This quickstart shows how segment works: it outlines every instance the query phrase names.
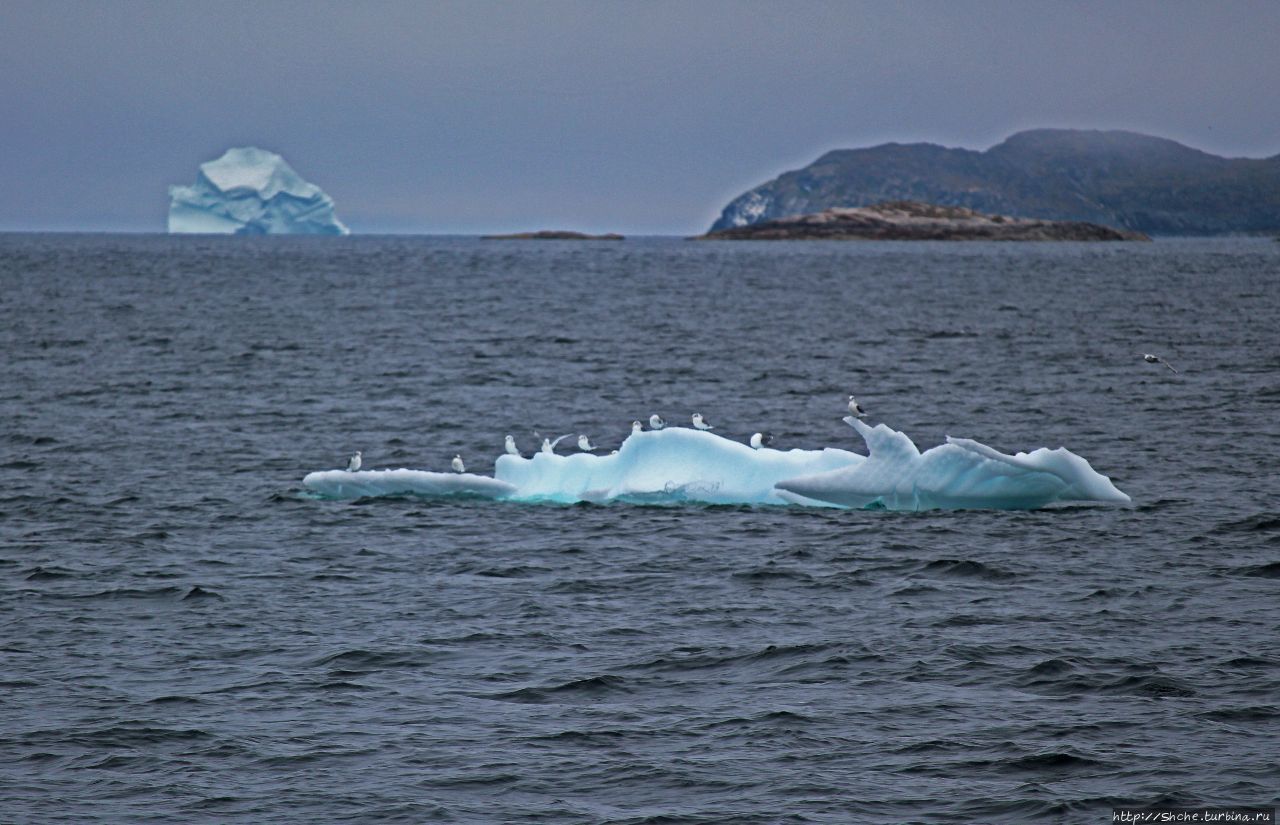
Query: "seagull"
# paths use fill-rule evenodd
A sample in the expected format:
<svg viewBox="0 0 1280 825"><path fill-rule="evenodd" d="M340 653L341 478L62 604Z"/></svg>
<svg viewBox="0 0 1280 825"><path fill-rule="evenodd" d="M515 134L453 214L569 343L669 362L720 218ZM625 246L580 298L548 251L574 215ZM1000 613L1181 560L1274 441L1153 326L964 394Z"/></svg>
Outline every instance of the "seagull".
<svg viewBox="0 0 1280 825"><path fill-rule="evenodd" d="M505 450L507 454L520 456L520 452L516 446L512 435L507 435L505 438Z"/></svg>
<svg viewBox="0 0 1280 825"><path fill-rule="evenodd" d="M546 438L543 439L541 448L541 452L549 454L554 454L555 447L563 439L568 437L568 434L557 437L554 441Z"/></svg>
<svg viewBox="0 0 1280 825"><path fill-rule="evenodd" d="M866 411L862 407L855 399L853 395L850 395L848 399L848 408L851 414L859 418L863 418L867 416Z"/></svg>
<svg viewBox="0 0 1280 825"><path fill-rule="evenodd" d="M354 472L360 469L362 462L362 451L356 451L349 459L347 467L347 472Z"/></svg>
<svg viewBox="0 0 1280 825"><path fill-rule="evenodd" d="M1166 361L1165 361L1159 356L1151 354L1144 354L1143 357L1146 362L1156 364L1163 364L1176 374L1180 372L1174 368Z"/></svg>
<svg viewBox="0 0 1280 825"><path fill-rule="evenodd" d="M639 419L632 422L631 430L633 434L635 433L639 433L643 431L643 427Z"/></svg>
<svg viewBox="0 0 1280 825"><path fill-rule="evenodd" d="M665 422L658 414L652 414L649 419L649 425L652 430L659 430L665 428Z"/></svg>
<svg viewBox="0 0 1280 825"><path fill-rule="evenodd" d="M692 422L695 429L703 431L714 429L711 425L707 424L700 413L694 413L692 417Z"/></svg>
<svg viewBox="0 0 1280 825"><path fill-rule="evenodd" d="M753 449L758 450L765 446L772 443L773 439L772 435L765 434L758 432L752 435L750 439L750 445Z"/></svg>
<svg viewBox="0 0 1280 825"><path fill-rule="evenodd" d="M588 436L584 434L579 434L577 441L577 445L580 451L586 452L590 452L596 449L596 447L590 443Z"/></svg>
<svg viewBox="0 0 1280 825"><path fill-rule="evenodd" d="M455 455L451 462L451 466L454 472L459 473L465 473L465 466L459 455Z"/></svg>

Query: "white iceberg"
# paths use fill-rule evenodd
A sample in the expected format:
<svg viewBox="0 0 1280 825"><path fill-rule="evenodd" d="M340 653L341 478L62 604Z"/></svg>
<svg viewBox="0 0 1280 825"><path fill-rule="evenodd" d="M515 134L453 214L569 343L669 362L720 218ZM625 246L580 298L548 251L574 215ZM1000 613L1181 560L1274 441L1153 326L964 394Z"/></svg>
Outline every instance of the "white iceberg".
<svg viewBox="0 0 1280 825"><path fill-rule="evenodd" d="M874 428L850 417L843 419L856 429L868 445L869 457L855 466L781 481L778 490L845 507L882 507L895 510L982 508L987 509L1032 509L1059 502L1093 502L1130 503L1130 497L1116 488L1108 478L1096 472L1085 459L1063 448L1007 455L974 440L947 437L947 443L921 452L907 436L880 423Z"/></svg>
<svg viewBox="0 0 1280 825"><path fill-rule="evenodd" d="M562 503L620 501L651 503L692 502L711 504L784 504L788 499L774 488L781 480L829 471L863 461L863 456L841 449L799 450L752 449L748 446L707 432L674 427L656 431L645 431L629 435L615 455L597 456L585 453L562 455L535 453L531 459L503 454L495 462L495 477L514 485L519 499Z"/></svg>
<svg viewBox="0 0 1280 825"><path fill-rule="evenodd" d="M464 496L488 498L505 498L515 493L517 488L510 484L489 477L467 473L462 474L402 469L360 471L333 470L313 472L304 477L302 484L314 493L325 498L340 499L351 499L395 495L415 495L429 497Z"/></svg>
<svg viewBox="0 0 1280 825"><path fill-rule="evenodd" d="M195 185L170 187L169 233L265 235L270 234L347 235L350 231L334 214L334 202L319 187L302 179L280 155L254 147L230 148L220 158L201 164Z"/></svg>
<svg viewBox="0 0 1280 825"><path fill-rule="evenodd" d="M575 503L579 502L684 503L757 505L776 504L903 510L970 508L997 509L1030 509L1053 503L1082 501L1128 503L1131 499L1079 457L1063 448L1007 455L970 439L954 439L921 453L907 436L882 424L872 428L856 420L846 419L865 439L870 453L867 457L844 449L757 450L714 434L682 427L631 434L614 455L535 453L532 458L502 454L495 462L495 477L403 470L348 472L339 469L308 474L302 482L316 496L336 498L413 494L425 496L466 495L530 502Z"/></svg>

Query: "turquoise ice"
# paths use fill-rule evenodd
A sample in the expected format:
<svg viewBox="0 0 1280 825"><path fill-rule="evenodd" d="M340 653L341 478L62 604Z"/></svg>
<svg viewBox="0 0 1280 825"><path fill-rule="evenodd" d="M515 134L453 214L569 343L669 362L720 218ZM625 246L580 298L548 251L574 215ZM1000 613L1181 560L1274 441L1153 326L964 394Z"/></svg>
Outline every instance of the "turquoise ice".
<svg viewBox="0 0 1280 825"><path fill-rule="evenodd" d="M504 454L497 458L493 477L403 469L359 471L330 470L307 474L302 483L315 496L338 499L411 494L432 497L458 495L529 502L624 502L646 504L692 503L758 505L795 505L902 510L955 509L1029 509L1062 502L1129 503L1130 499L1084 459L1061 447L1007 455L973 440L955 438L921 453L909 437L882 424L873 428L855 419L845 419L867 443L868 456L838 448L803 450L755 449L713 433L681 428L632 433L614 455L536 453L530 458Z"/></svg>

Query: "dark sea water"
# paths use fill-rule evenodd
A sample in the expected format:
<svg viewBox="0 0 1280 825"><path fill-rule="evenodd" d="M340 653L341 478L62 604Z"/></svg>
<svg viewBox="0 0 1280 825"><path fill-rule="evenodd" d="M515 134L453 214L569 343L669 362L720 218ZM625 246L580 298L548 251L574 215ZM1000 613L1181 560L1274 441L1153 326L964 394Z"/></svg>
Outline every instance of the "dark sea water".
<svg viewBox="0 0 1280 825"><path fill-rule="evenodd" d="M1280 244L1267 240L1186 240L1120 245L697 243L667 238L595 244L436 238L278 239L4 235L0 250L0 822L1107 823L1116 804L1278 804L1280 780ZM1068 446L1133 497L1133 507L1070 506L1032 512L900 512L731 507L547 506L460 500L313 501L302 494L301 477L364 450L366 467L446 468L454 452L486 472L509 431L530 451L533 433L582 432L615 447L633 419L657 412L676 423L698 410L730 436L771 429L779 447L861 446L840 419L847 393L925 448L952 433L1009 451ZM1182 374L1141 361L1145 351L1163 354Z"/></svg>

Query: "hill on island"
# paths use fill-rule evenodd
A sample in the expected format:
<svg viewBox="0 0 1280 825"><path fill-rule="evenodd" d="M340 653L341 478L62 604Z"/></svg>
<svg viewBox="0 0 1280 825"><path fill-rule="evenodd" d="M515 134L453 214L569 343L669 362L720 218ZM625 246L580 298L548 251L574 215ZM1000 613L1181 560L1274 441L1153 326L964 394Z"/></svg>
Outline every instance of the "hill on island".
<svg viewBox="0 0 1280 825"><path fill-rule="evenodd" d="M710 229L715 231L840 207L862 207L886 201L911 200L1026 218L1089 222L1153 234L1173 235L1275 232L1280 229L1280 154L1266 159L1226 159L1165 139L1131 132L1043 129L1020 132L984 152L928 144L888 144L867 148L830 151L805 168L787 172L733 199Z"/></svg>

